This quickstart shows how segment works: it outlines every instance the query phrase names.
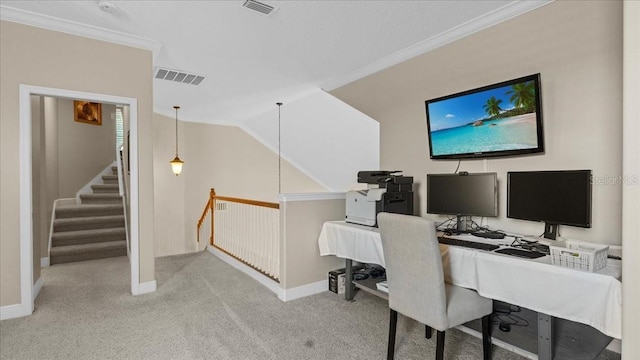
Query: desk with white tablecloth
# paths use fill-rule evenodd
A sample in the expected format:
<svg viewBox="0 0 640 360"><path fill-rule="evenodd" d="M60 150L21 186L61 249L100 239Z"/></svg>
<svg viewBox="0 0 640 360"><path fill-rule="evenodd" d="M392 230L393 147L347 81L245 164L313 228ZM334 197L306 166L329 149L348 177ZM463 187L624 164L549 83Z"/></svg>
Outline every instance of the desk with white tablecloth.
<svg viewBox="0 0 640 360"><path fill-rule="evenodd" d="M475 289L480 295L524 307L538 312L538 359L552 359L552 326L553 316L589 325L608 336L621 339L621 267L609 265L597 272L584 272L552 265L549 256L533 259L523 259L491 252L453 246L441 245L445 275L445 280L455 285ZM380 236L377 228L347 223L343 221L333 221L324 223L318 242L321 255L333 255L346 259L347 274L346 299L353 299L353 289L351 285L351 261L385 265ZM509 240L498 240L478 239L477 241L504 245Z"/></svg>

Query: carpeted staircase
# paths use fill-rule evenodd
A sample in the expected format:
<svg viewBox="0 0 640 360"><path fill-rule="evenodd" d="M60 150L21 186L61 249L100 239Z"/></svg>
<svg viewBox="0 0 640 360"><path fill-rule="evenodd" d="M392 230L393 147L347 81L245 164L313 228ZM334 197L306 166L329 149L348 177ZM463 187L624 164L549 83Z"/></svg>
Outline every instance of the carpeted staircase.
<svg viewBox="0 0 640 360"><path fill-rule="evenodd" d="M113 167L113 175L102 175L103 184L92 185L92 194L80 194L81 204L75 205L65 205L57 208L54 220L50 256L50 265L72 262L89 260L127 255L125 225L123 211L122 198L119 194L117 168Z"/></svg>

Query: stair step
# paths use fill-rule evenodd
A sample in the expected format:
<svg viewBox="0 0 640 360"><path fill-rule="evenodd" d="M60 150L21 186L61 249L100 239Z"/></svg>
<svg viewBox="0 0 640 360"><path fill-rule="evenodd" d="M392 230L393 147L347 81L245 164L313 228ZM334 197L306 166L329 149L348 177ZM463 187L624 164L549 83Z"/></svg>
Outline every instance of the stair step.
<svg viewBox="0 0 640 360"><path fill-rule="evenodd" d="M57 264L98 259L121 256L125 256L127 254L126 243L125 239L119 241L103 242L91 244L52 247L50 254L50 262L52 265Z"/></svg>
<svg viewBox="0 0 640 360"><path fill-rule="evenodd" d="M118 183L118 176L116 175L102 175L102 179L105 184L111 184Z"/></svg>
<svg viewBox="0 0 640 360"><path fill-rule="evenodd" d="M122 204L122 198L119 194L101 193L96 194L81 194L80 197L82 204Z"/></svg>
<svg viewBox="0 0 640 360"><path fill-rule="evenodd" d="M115 228L124 227L125 224L124 219L124 215L110 215L106 216L88 216L73 218L75 217L67 218L55 218L53 226L54 232L61 232L85 230L98 229Z"/></svg>
<svg viewBox="0 0 640 360"><path fill-rule="evenodd" d="M58 232L54 232L52 236L52 248L55 247L86 244L116 241L126 239L126 235L124 227L115 228L95 229L72 231Z"/></svg>
<svg viewBox="0 0 640 360"><path fill-rule="evenodd" d="M66 218L89 217L115 215L123 215L123 207L121 202L117 204L85 204L60 206L56 210L56 219Z"/></svg>
<svg viewBox="0 0 640 360"><path fill-rule="evenodd" d="M109 242L122 240L126 240L126 236L124 227L118 228L96 229L72 231L58 232L54 232L52 235L52 248L57 247L75 245L88 244L104 242Z"/></svg>
<svg viewBox="0 0 640 360"><path fill-rule="evenodd" d="M91 187L94 193L119 193L119 186L116 182L116 184L97 184L91 185Z"/></svg>

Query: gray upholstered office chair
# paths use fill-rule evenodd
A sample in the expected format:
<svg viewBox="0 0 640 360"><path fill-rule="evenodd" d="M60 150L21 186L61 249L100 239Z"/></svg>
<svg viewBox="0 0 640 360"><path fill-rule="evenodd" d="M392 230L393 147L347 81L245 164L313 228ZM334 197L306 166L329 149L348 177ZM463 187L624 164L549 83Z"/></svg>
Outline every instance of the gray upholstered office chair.
<svg viewBox="0 0 640 360"><path fill-rule="evenodd" d="M388 352L387 359L394 359L397 314L400 313L421 323L427 325L427 337L430 338L430 328L437 329L436 359L443 359L445 330L482 317L483 355L485 360L491 359L490 320L492 309L492 300L482 297L472 290L445 283L443 265L434 223L421 217L388 213L379 213L377 218L383 247L389 293L390 318Z"/></svg>

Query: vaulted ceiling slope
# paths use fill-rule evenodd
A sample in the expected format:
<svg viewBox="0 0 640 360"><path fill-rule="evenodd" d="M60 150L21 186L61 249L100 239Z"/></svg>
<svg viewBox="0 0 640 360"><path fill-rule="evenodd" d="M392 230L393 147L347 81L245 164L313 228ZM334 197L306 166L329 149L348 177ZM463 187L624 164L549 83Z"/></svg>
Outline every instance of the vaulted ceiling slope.
<svg viewBox="0 0 640 360"><path fill-rule="evenodd" d="M132 0L68 1L1 1L0 2L2 19L154 50L154 77L159 69L175 70L205 78L197 85L154 78L154 112L173 117L173 104L182 106L180 120L224 124L236 124L272 110L276 101L291 101L319 88L330 90L434 48L546 4L549 0L523 1L492 0L482 1L381 1L315 1L265 0L260 3L274 8L268 15L245 6L245 0L215 1L136 1Z"/></svg>

